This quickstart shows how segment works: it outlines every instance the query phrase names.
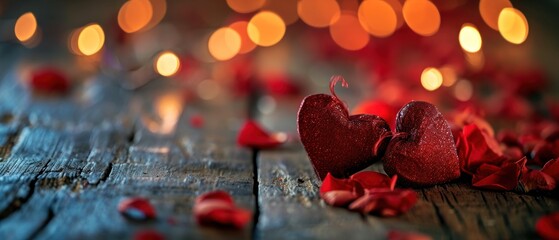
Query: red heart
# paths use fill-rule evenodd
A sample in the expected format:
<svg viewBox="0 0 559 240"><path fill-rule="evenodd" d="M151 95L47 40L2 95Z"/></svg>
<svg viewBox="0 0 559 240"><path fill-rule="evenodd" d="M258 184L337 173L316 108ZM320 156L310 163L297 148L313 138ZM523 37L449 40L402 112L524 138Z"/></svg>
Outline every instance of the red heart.
<svg viewBox="0 0 559 240"><path fill-rule="evenodd" d="M381 143L379 148L374 149L385 136L391 132L387 122L378 116L370 115L350 115L346 106L335 94L334 87L338 81L342 81L342 86L347 87L347 83L340 75L331 78L330 89L332 95L320 94L308 96L302 101L298 114L298 133L312 163L316 173L321 179L325 178L329 171L336 178L345 178L379 160L385 145Z"/></svg>
<svg viewBox="0 0 559 240"><path fill-rule="evenodd" d="M388 175L398 175L404 184L419 186L428 186L447 182L455 179L460 176L459 160L451 131L447 122L434 105L426 102L416 101L412 101L404 106L397 114L396 125L396 133L390 141L386 150L383 160L384 169Z"/></svg>

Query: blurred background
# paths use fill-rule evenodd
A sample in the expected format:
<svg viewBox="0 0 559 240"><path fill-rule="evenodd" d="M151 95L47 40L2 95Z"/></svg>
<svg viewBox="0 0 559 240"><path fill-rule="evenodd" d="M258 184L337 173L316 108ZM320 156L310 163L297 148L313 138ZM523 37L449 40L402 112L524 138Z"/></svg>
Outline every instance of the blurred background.
<svg viewBox="0 0 559 240"><path fill-rule="evenodd" d="M205 0L173 1L169 0L71 1L5 1L0 1L0 72L4 78L10 71L26 89L58 93L61 87L65 89L85 88L100 78L110 78L115 87L134 92L156 82L164 82L181 91L180 101L227 101L233 98L256 96L258 112L271 115L284 101L297 105L305 95L319 92L327 93L331 75L344 75L351 88L338 90L353 111L379 114L390 121L401 106L411 100L424 100L434 103L446 112L471 112L507 127L522 122L555 121L559 119L559 68L556 59L559 54L558 15L559 1L459 0ZM68 83L55 84L59 77Z"/></svg>

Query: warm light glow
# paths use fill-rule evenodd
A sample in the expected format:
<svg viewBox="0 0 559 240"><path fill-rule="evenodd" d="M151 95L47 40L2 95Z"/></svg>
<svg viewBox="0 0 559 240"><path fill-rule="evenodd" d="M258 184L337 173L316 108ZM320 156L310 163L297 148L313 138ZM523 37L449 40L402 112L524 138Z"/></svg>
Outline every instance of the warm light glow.
<svg viewBox="0 0 559 240"><path fill-rule="evenodd" d="M439 68L439 70L443 78L443 82L442 85L447 87L451 86L455 83L457 79L457 75L456 72L453 67L449 66L446 66Z"/></svg>
<svg viewBox="0 0 559 240"><path fill-rule="evenodd" d="M78 36L78 48L81 53L87 56L92 55L98 52L104 46L105 36L103 30L100 25L96 24L91 24L84 27L80 32Z"/></svg>
<svg viewBox="0 0 559 240"><path fill-rule="evenodd" d="M438 69L429 67L431 68L427 68L422 72L421 77L421 83L424 88L429 91L433 91L437 89L441 86L443 82L443 78L441 73Z"/></svg>
<svg viewBox="0 0 559 240"><path fill-rule="evenodd" d="M513 6L509 0L480 0L479 4L479 8L480 14L484 22L490 27L495 30L498 30L498 20L500 12L505 8L509 8Z"/></svg>
<svg viewBox="0 0 559 240"><path fill-rule="evenodd" d="M368 44L370 38L367 32L363 30L357 18L354 14L349 13L345 13L340 16L337 22L330 26L330 34L333 40L341 47L347 50L360 50Z"/></svg>
<svg viewBox="0 0 559 240"><path fill-rule="evenodd" d="M239 51L241 47L241 38L239 34L233 29L228 27L224 27L217 30L211 35L208 41L208 48L210 53L215 59L223 61L228 60L234 57Z"/></svg>
<svg viewBox="0 0 559 240"><path fill-rule="evenodd" d="M232 23L229 27L234 30L239 34L241 42L239 53L240 54L244 54L252 51L256 46L254 42L250 39L247 32L248 22L246 21L239 21Z"/></svg>
<svg viewBox="0 0 559 240"><path fill-rule="evenodd" d="M464 51L466 60L471 70L472 70L475 72L482 70L484 66L485 62L485 58L482 50L474 53L465 52Z"/></svg>
<svg viewBox="0 0 559 240"><path fill-rule="evenodd" d="M286 29L285 23L283 21L278 15L272 12L268 11L263 11L253 16L249 22L247 29L248 35L253 42L260 46L270 46L274 45L280 41L283 37L285 33Z"/></svg>
<svg viewBox="0 0 559 240"><path fill-rule="evenodd" d="M181 98L179 94L174 94L170 93L159 97L155 100L155 111L157 115L159 121L152 122L147 126L150 131L158 133L165 134L172 133L176 127L178 121L183 110L183 103Z"/></svg>
<svg viewBox="0 0 559 240"><path fill-rule="evenodd" d="M79 28L71 31L68 37L68 47L70 51L71 52L76 55L83 55L78 47L78 41L79 33L80 33L82 29L80 28Z"/></svg>
<svg viewBox="0 0 559 240"><path fill-rule="evenodd" d="M472 53L477 52L481 49L482 45L482 40L481 36L479 32L475 26L471 24L464 24L461 29L459 33L459 43L463 50Z"/></svg>
<svg viewBox="0 0 559 240"><path fill-rule="evenodd" d="M335 22L340 15L340 8L336 0L300 0L297 7L297 11L301 19L307 24L313 27L321 28L326 27Z"/></svg>
<svg viewBox="0 0 559 240"><path fill-rule="evenodd" d="M397 22L396 29L399 29L404 24L404 20L402 14L402 5L400 1L398 0L383 0L386 2L390 5L396 14L397 18Z"/></svg>
<svg viewBox="0 0 559 240"><path fill-rule="evenodd" d="M167 8L167 4L166 0L149 0L151 4L152 10L152 15L151 19L148 24L144 29L150 29L159 24L164 17L166 13Z"/></svg>
<svg viewBox="0 0 559 240"><path fill-rule="evenodd" d="M440 26L441 19L440 18L440 14L437 8L431 1L427 0L407 0L403 6L403 16L405 21L410 28L416 33L423 36L430 36L435 34L438 30Z"/></svg>
<svg viewBox="0 0 559 240"><path fill-rule="evenodd" d="M389 36L393 34L397 27L397 17L395 12L391 5L386 2L382 0L366 0L368 1L363 1L359 7L358 12L359 21L364 29L372 35L378 37L385 37Z"/></svg>
<svg viewBox="0 0 559 240"><path fill-rule="evenodd" d="M498 28L500 32L504 39L514 44L520 44L524 42L528 36L529 28L528 22L523 13L516 9L512 8L504 8L499 15L498 22Z"/></svg>
<svg viewBox="0 0 559 240"><path fill-rule="evenodd" d="M35 35L37 28L37 22L35 17L33 13L29 12L27 12L20 16L15 23L14 32L17 39L22 42L25 42L29 40Z"/></svg>
<svg viewBox="0 0 559 240"><path fill-rule="evenodd" d="M213 80L207 80L201 81L197 86L197 90L198 96L202 99L206 100L210 100L215 98L219 95L220 89L219 85Z"/></svg>
<svg viewBox="0 0 559 240"><path fill-rule="evenodd" d="M163 52L156 58L155 65L155 71L161 75L164 76L168 77L174 75L180 68L180 60L177 55L172 52Z"/></svg>
<svg viewBox="0 0 559 240"><path fill-rule="evenodd" d="M123 4L119 11L118 16L118 23L122 30L128 33L132 33L141 30L146 27L152 18L153 14L153 9L151 4L149 0L129 0Z"/></svg>
<svg viewBox="0 0 559 240"><path fill-rule="evenodd" d="M457 82L455 87L454 90L454 94L457 99L461 101L466 101L470 100L473 95L473 86L471 82L467 80L462 79Z"/></svg>
<svg viewBox="0 0 559 240"><path fill-rule="evenodd" d="M230 8L239 13L249 13L255 11L259 9L264 5L266 1L264 0L226 0L227 3Z"/></svg>
<svg viewBox="0 0 559 240"><path fill-rule="evenodd" d="M275 0L271 1L266 1L266 3L262 9L265 10L273 12L279 15L285 23L287 25L289 25L296 22L299 18L298 14L297 13L297 4L298 0Z"/></svg>

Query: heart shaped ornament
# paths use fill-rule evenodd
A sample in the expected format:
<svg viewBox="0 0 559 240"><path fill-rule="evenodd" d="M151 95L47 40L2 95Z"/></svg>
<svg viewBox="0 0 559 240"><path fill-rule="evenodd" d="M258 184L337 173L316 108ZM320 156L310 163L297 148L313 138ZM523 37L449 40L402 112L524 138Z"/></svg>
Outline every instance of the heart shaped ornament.
<svg viewBox="0 0 559 240"><path fill-rule="evenodd" d="M347 82L340 76L333 76L330 81L330 90L332 95L318 94L308 96L302 101L298 113L298 132L302 143L310 159L316 173L321 179L325 178L329 171L336 178L346 178L354 173L367 167L381 158L388 140L385 136L390 134L390 128L384 119L373 115L350 115L346 106L337 96L333 90L337 82L341 81L343 87L348 87Z"/></svg>
<svg viewBox="0 0 559 240"><path fill-rule="evenodd" d="M460 173L459 161L451 130L447 122L435 106L427 102L413 101L404 106L397 114L396 123L396 132L390 141L382 159L385 172L389 175L398 175L400 182L404 184L416 186L427 186L439 184L451 181L459 177Z"/></svg>

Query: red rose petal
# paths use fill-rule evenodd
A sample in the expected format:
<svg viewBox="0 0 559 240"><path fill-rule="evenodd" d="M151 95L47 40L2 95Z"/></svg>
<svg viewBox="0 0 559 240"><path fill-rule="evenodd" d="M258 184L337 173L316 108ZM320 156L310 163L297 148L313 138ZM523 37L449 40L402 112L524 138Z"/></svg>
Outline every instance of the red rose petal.
<svg viewBox="0 0 559 240"><path fill-rule="evenodd" d="M209 226L229 228L240 229L244 228L250 220L252 215L250 211L236 207L231 197L227 192L221 191L214 191L198 196L193 207L193 211L196 221L203 226Z"/></svg>
<svg viewBox="0 0 559 240"><path fill-rule="evenodd" d="M356 192L356 184L353 180L349 179L338 179L334 177L329 173L327 173L327 174L323 181L319 191L320 195L322 195L328 192L333 191L339 190L352 192Z"/></svg>
<svg viewBox="0 0 559 240"><path fill-rule="evenodd" d="M39 92L59 94L64 93L68 91L70 87L70 83L67 77L60 71L56 69L52 68L42 68L44 69L39 69L35 71L31 74L31 78L30 85L33 90Z"/></svg>
<svg viewBox="0 0 559 240"><path fill-rule="evenodd" d="M121 214L130 219L135 220L140 220L138 221L152 219L156 217L156 212L154 208L148 200L144 198L138 197L133 198L128 198L121 201L118 206L118 210Z"/></svg>
<svg viewBox="0 0 559 240"><path fill-rule="evenodd" d="M559 212L556 212L540 217L536 223L535 228L538 235L544 239L548 240L555 239L559 239Z"/></svg>
<svg viewBox="0 0 559 240"><path fill-rule="evenodd" d="M321 196L325 203L332 206L339 207L347 206L349 204L359 197L357 194L352 191L340 190L333 190L321 194Z"/></svg>
<svg viewBox="0 0 559 240"><path fill-rule="evenodd" d="M543 167L541 171L545 173L554 179L555 179L556 182L559 182L559 158L547 162Z"/></svg>
<svg viewBox="0 0 559 240"><path fill-rule="evenodd" d="M387 236L387 240L429 240L433 239L433 238L427 235L420 233L414 232L410 232L406 231L406 232L396 230L392 230L388 232Z"/></svg>
<svg viewBox="0 0 559 240"><path fill-rule="evenodd" d="M242 127L239 133L237 140L238 144L245 147L261 149L266 149L273 148L278 146L283 143L264 130L259 124L252 120L248 120Z"/></svg>
<svg viewBox="0 0 559 240"><path fill-rule="evenodd" d="M513 162L507 161L502 166L498 166L484 163L478 168L476 172L473 176L472 181L473 186L484 189L501 190L512 190L517 187L520 174L526 163L526 159L525 157L521 159Z"/></svg>
<svg viewBox="0 0 559 240"><path fill-rule="evenodd" d="M559 149L557 149L553 145L549 143L544 141L541 141L535 145L531 152L532 163L542 166L548 161L556 158L559 157Z"/></svg>
<svg viewBox="0 0 559 240"><path fill-rule="evenodd" d="M141 230L137 232L134 235L133 239L136 240L164 240L165 238L165 236L157 231L155 230Z"/></svg>
<svg viewBox="0 0 559 240"><path fill-rule="evenodd" d="M219 200L224 202L232 206L234 205L234 201L230 194L224 191L220 190L215 190L217 191L213 191L205 193L197 197L195 201L196 204L209 200Z"/></svg>
<svg viewBox="0 0 559 240"><path fill-rule="evenodd" d="M471 175L476 172L477 168L483 164L489 164L498 165L503 160L501 157L503 154L501 150L497 141L486 133L478 128L475 124L472 124L464 126L463 131L466 142L469 146L469 152L466 161L461 162L461 167L462 171Z"/></svg>
<svg viewBox="0 0 559 240"><path fill-rule="evenodd" d="M190 125L194 128L199 128L203 127L204 123L204 120L202 116L200 115L194 115L190 117Z"/></svg>
<svg viewBox="0 0 559 240"><path fill-rule="evenodd" d="M365 214L372 213L379 216L390 217L399 215L406 212L414 206L417 201L417 195L415 191L411 190L393 190L385 188L386 189L368 189L364 195L353 202L349 207L350 210L358 211Z"/></svg>
<svg viewBox="0 0 559 240"><path fill-rule="evenodd" d="M520 181L522 185L525 192L529 192L533 190L542 190L547 191L555 189L556 185L556 181L549 175L538 170L529 169L524 173L522 175Z"/></svg>
<svg viewBox="0 0 559 240"><path fill-rule="evenodd" d="M353 174L350 178L350 179L360 184L364 189L377 188L386 188L390 187L391 182L391 178L384 174L372 171L364 171Z"/></svg>

